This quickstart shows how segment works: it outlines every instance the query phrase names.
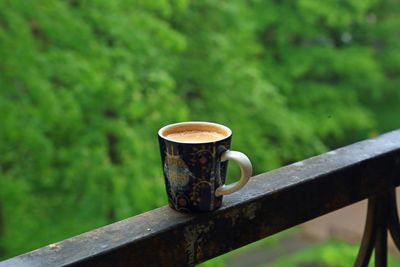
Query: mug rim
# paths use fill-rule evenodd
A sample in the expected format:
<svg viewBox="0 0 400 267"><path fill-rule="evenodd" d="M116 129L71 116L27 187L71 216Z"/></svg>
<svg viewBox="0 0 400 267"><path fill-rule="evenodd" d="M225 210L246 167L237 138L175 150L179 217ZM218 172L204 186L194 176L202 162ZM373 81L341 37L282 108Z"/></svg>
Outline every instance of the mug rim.
<svg viewBox="0 0 400 267"><path fill-rule="evenodd" d="M232 130L226 126L218 123L202 121L185 121L187 122L182 122L174 123L166 125L159 129L158 134L159 137L168 141L176 143L185 144L198 144L213 143L221 141L226 139L232 136ZM222 138L216 140L210 141L189 142L186 142L173 140L163 135L163 132L169 129L177 126L181 126L182 125L208 125L216 127L219 127L223 129L227 132L227 135Z"/></svg>

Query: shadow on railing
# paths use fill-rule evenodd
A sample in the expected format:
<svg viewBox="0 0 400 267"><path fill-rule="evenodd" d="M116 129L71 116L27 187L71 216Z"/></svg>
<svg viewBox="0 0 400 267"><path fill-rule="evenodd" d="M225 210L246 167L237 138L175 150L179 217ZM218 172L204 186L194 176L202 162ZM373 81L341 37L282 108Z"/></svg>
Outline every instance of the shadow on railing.
<svg viewBox="0 0 400 267"><path fill-rule="evenodd" d="M387 228L400 249L400 231L395 198L395 187L400 185L400 129L372 139L360 142L266 173L252 177L248 186L236 193L225 197L223 206L215 212L193 215L180 214L167 207L159 208L136 216L4 261L0 263L0 267L11 266L179 266L191 266L276 233L322 215L364 199L369 199L368 212L364 234L354 267L367 266L373 250L375 249L375 267L387 266Z"/></svg>

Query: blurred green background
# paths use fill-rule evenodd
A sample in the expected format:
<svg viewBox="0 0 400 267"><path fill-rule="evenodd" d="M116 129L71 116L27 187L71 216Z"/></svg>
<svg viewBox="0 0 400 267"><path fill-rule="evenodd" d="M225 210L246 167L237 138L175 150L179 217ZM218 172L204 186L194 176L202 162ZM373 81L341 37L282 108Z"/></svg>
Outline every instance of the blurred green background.
<svg viewBox="0 0 400 267"><path fill-rule="evenodd" d="M213 1L168 0L150 1L145 0L47 1L0 0L0 260L166 204L156 133L161 126L172 122L192 120L213 121L228 125L234 131L233 148L245 152L251 159L257 174L295 161L399 127L400 123L400 0L285 0L279 1L251 0ZM207 264L224 266L222 259ZM233 168L229 173L234 177L238 170Z"/></svg>

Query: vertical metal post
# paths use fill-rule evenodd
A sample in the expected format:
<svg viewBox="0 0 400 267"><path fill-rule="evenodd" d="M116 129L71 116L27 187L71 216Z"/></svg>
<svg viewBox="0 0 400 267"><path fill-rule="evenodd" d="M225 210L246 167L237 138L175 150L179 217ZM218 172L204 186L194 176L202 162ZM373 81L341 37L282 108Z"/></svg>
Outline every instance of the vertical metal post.
<svg viewBox="0 0 400 267"><path fill-rule="evenodd" d="M387 267L387 255L388 251L387 246L387 232L388 204L387 206L388 198L388 194L383 196L379 196L378 201L378 208L375 214L377 217L377 227L375 245L375 267Z"/></svg>
<svg viewBox="0 0 400 267"><path fill-rule="evenodd" d="M363 236L358 255L355 262L354 267L367 267L373 250L375 249L375 267L387 267L388 248L387 245L388 229L398 249L400 249L400 227L396 201L396 196L395 187L389 191L369 198L368 203L368 209L366 222Z"/></svg>
<svg viewBox="0 0 400 267"><path fill-rule="evenodd" d="M388 226L390 233L391 236L398 250L400 250L400 225L398 215L398 211L396 199L396 195L395 188L392 188L394 189L390 191L388 205L388 211L389 215L388 220Z"/></svg>
<svg viewBox="0 0 400 267"><path fill-rule="evenodd" d="M358 255L355 262L354 267L364 267L368 266L369 261L373 251L376 238L377 220L376 212L377 208L377 197L374 196L368 199L368 205L367 216L364 231Z"/></svg>

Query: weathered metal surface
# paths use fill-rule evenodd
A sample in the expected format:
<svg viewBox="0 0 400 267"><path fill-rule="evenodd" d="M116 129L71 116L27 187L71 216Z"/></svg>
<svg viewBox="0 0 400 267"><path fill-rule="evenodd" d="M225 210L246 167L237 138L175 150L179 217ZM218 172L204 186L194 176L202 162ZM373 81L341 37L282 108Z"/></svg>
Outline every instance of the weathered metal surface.
<svg viewBox="0 0 400 267"><path fill-rule="evenodd" d="M226 197L223 206L215 212L195 215L180 214L166 206L45 247L0 263L0 267L9 266L181 266L190 266L278 232L319 216L388 190L400 184L400 129L381 136L345 147L266 173L253 177L247 186L238 192Z"/></svg>

